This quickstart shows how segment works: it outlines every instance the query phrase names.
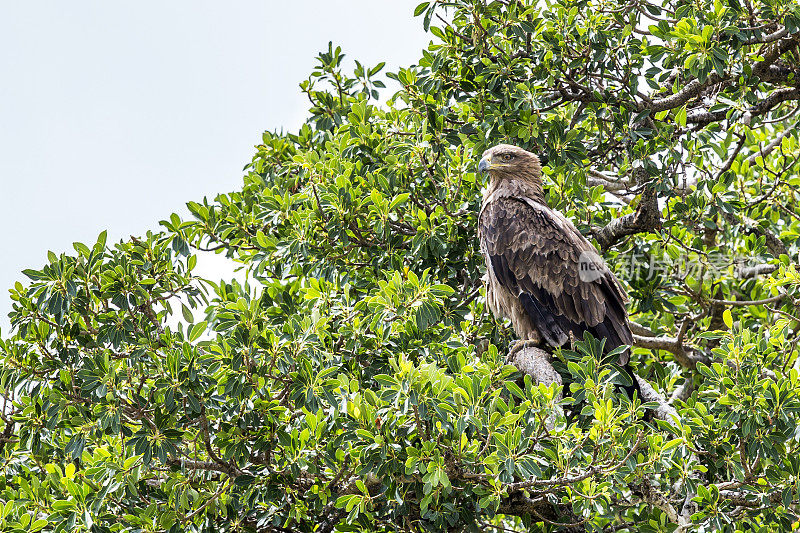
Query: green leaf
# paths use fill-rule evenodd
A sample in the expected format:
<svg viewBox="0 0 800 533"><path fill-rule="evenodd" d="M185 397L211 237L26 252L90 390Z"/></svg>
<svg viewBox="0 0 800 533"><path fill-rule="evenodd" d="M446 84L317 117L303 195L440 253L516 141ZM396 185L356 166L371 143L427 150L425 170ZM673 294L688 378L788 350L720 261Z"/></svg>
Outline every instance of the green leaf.
<svg viewBox="0 0 800 533"><path fill-rule="evenodd" d="M675 117L675 121L678 126L685 127L687 123L687 111L686 106L682 106L676 113Z"/></svg>
<svg viewBox="0 0 800 533"><path fill-rule="evenodd" d="M728 329L732 329L733 325L733 321L732 316L730 309L725 309L723 313L723 320Z"/></svg>
<svg viewBox="0 0 800 533"><path fill-rule="evenodd" d="M411 193L401 193L394 197L389 206L390 211L401 205L406 203Z"/></svg>
<svg viewBox="0 0 800 533"><path fill-rule="evenodd" d="M43 519L39 519L35 521L29 526L29 531L34 532L39 531L45 527L49 524L48 520Z"/></svg>
<svg viewBox="0 0 800 533"><path fill-rule="evenodd" d="M256 234L256 240L259 246L265 249L269 249L273 247L266 235L262 230L258 230Z"/></svg>
<svg viewBox="0 0 800 533"><path fill-rule="evenodd" d="M95 251L103 250L105 248L107 239L107 231L105 230L98 235L98 238L94 247Z"/></svg>
<svg viewBox="0 0 800 533"><path fill-rule="evenodd" d="M194 322L194 319L190 310L186 305L182 304L181 305L183 318L188 322L190 323Z"/></svg>
<svg viewBox="0 0 800 533"><path fill-rule="evenodd" d="M24 274L29 278L35 281L42 279L46 279L42 272L31 269L25 269L21 272Z"/></svg>
<svg viewBox="0 0 800 533"><path fill-rule="evenodd" d="M444 284L436 284L431 287L431 291L438 296L448 296L452 295L455 291L451 286Z"/></svg>
<svg viewBox="0 0 800 533"><path fill-rule="evenodd" d="M72 500L57 500L52 503L53 509L57 511L65 511L72 510L76 508L76 503Z"/></svg>
<svg viewBox="0 0 800 533"><path fill-rule="evenodd" d="M374 435L368 431L360 428L356 430L356 432L360 438L370 441L374 441Z"/></svg>
<svg viewBox="0 0 800 533"><path fill-rule="evenodd" d="M505 384L509 391L520 399L525 401L526 397L524 393L516 383L509 381L505 383Z"/></svg>
<svg viewBox="0 0 800 533"><path fill-rule="evenodd" d="M198 323L190 326L189 327L189 341L193 342L199 338L204 332L207 326L207 321L202 321Z"/></svg>
<svg viewBox="0 0 800 533"><path fill-rule="evenodd" d="M242 487L246 487L252 484L255 481L256 477L248 474L243 474L235 477L234 483L238 486Z"/></svg>
<svg viewBox="0 0 800 533"><path fill-rule="evenodd" d="M83 256L88 258L91 252L91 251L85 244L78 242L74 242L73 244L73 248L74 248L76 252Z"/></svg>

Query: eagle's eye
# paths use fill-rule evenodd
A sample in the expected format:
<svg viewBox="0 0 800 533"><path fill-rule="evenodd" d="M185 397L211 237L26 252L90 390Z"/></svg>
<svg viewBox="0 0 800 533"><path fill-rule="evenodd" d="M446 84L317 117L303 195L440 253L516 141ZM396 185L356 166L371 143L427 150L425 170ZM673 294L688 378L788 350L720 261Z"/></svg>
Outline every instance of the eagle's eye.
<svg viewBox="0 0 800 533"><path fill-rule="evenodd" d="M500 156L500 157L502 161L507 162L511 161L515 157L513 154L507 153L505 153Z"/></svg>

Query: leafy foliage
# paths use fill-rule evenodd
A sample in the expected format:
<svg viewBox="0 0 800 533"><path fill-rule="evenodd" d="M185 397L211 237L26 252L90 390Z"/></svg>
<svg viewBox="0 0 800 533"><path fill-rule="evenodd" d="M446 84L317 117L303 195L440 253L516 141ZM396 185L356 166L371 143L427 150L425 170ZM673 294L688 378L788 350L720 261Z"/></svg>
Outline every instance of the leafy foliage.
<svg viewBox="0 0 800 533"><path fill-rule="evenodd" d="M75 243L75 254L50 254L44 268L25 270L30 282L13 287L12 335L0 341L2 406L0 444L5 475L0 482L0 527L9 531L194 531L471 530L488 528L609 531L741 530L784 531L798 524L800 499L798 337L800 198L798 129L800 6L789 0L745 2L545 2L455 0L420 3L415 12L434 39L417 64L388 74L394 93L379 104L381 64L345 72L341 49L330 46L302 88L312 103L307 123L295 134L265 133L239 190L188 204L194 220L170 216L159 233L109 246L103 233L93 246ZM566 214L598 244L631 293L638 373L669 398L680 417L646 422L644 405L618 396L615 371L592 338L553 355L565 387L537 385L504 362L510 329L490 318L479 284L484 268L474 237L482 182L474 167L481 150L501 141L518 144L544 156L548 202ZM248 271L248 282L203 280L194 274L198 253L223 253Z"/></svg>

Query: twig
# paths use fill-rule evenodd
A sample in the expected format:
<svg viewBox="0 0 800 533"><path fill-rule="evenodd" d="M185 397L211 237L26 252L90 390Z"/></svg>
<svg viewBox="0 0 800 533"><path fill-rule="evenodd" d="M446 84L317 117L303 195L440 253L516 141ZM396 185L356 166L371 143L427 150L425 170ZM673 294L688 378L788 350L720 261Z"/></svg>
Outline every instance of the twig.
<svg viewBox="0 0 800 533"><path fill-rule="evenodd" d="M780 301L790 296L786 294L781 294L772 297L760 300L736 300L736 301L716 299L709 299L708 302L712 304L736 307L743 307L764 305Z"/></svg>
<svg viewBox="0 0 800 533"><path fill-rule="evenodd" d="M573 476L565 476L560 478L547 480L540 480L536 479L507 484L506 488L511 492L525 488L532 487L548 487L568 485L576 483L596 475L608 475L623 466L630 459L640 446L644 438L645 433L641 430L637 437L637 441L622 460L612 466L606 467L591 467L585 472L581 474Z"/></svg>

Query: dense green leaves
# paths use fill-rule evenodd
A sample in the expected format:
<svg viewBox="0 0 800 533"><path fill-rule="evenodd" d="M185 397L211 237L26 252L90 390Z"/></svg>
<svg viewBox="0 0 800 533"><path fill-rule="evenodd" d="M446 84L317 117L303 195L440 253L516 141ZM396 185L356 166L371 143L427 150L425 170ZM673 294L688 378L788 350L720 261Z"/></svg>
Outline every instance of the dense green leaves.
<svg viewBox="0 0 800 533"><path fill-rule="evenodd" d="M800 518L798 331L800 200L797 123L800 8L791 1L690 3L482 2L421 2L414 11L433 38L417 64L388 73L389 93L378 78L384 66L357 63L349 75L341 48L330 45L301 89L311 101L308 121L297 133L264 133L239 190L187 204L193 219L169 216L161 232L119 243L74 244L74 253L49 253L47 265L23 271L30 281L13 287L12 336L0 341L2 409L0 425L0 529L11 531L156 531L539 530L637 531L790 530ZM630 294L637 372L667 397L678 416L650 420L645 406L618 393L625 378L590 337L552 356L564 385L538 385L505 362L511 328L494 321L484 303L475 228L484 180L474 169L482 150L500 141L522 145L543 157L547 199L598 244ZM248 277L210 282L195 275L198 255L205 253L223 254Z"/></svg>

